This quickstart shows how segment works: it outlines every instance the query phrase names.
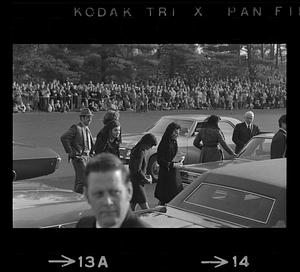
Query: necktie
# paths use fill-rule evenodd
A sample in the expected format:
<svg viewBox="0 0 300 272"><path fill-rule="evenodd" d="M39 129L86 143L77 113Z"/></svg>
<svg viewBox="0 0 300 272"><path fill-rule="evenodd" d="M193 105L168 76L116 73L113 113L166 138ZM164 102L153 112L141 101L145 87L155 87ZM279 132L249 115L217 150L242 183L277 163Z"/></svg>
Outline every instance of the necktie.
<svg viewBox="0 0 300 272"><path fill-rule="evenodd" d="M248 125L248 130L250 136L251 133L251 127L252 126Z"/></svg>
<svg viewBox="0 0 300 272"><path fill-rule="evenodd" d="M89 133L89 129L86 127L85 131L86 130L85 136L86 134L86 146L89 151L90 151L91 147Z"/></svg>

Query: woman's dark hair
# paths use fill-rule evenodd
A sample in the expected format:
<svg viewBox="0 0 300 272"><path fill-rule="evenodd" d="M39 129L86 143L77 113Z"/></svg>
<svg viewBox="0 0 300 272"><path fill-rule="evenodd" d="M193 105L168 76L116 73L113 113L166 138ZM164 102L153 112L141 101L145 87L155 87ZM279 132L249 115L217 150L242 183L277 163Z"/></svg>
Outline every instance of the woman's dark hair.
<svg viewBox="0 0 300 272"><path fill-rule="evenodd" d="M103 118L103 124L106 125L111 121L113 120L117 120L118 121L120 117L120 115L118 111L110 110L108 110L105 114Z"/></svg>
<svg viewBox="0 0 300 272"><path fill-rule="evenodd" d="M149 133L147 134L146 134L142 137L138 143L138 144L142 144L146 145L155 146L157 145L157 140L155 136L153 134Z"/></svg>
<svg viewBox="0 0 300 272"><path fill-rule="evenodd" d="M167 142L171 140L171 136L174 131L181 128L180 125L174 122L173 122L169 124L166 129L162 137L161 143L162 142L168 141Z"/></svg>
<svg viewBox="0 0 300 272"><path fill-rule="evenodd" d="M120 127L120 122L117 120L112 120L108 122L105 126L106 127L110 130L116 127Z"/></svg>
<svg viewBox="0 0 300 272"><path fill-rule="evenodd" d="M208 128L215 128L220 130L219 126L218 125L219 120L220 120L222 119L218 116L216 115L212 115L208 117L206 123L205 127Z"/></svg>

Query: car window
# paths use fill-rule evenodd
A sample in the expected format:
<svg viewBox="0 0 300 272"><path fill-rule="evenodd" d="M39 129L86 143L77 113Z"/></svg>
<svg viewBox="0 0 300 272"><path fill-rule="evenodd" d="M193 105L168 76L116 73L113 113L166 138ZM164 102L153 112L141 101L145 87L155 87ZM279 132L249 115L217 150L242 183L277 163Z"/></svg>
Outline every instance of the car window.
<svg viewBox="0 0 300 272"><path fill-rule="evenodd" d="M186 136L189 132L193 124L193 121L187 120L181 120L169 118L162 118L152 127L147 130L146 131L146 132L156 134L163 134L165 131L168 125L172 122L174 122L180 125L181 129L179 133L179 135L184 136Z"/></svg>
<svg viewBox="0 0 300 272"><path fill-rule="evenodd" d="M205 122L197 122L197 124L193 133L193 135L197 135L195 134L199 133L200 130L203 126Z"/></svg>
<svg viewBox="0 0 300 272"><path fill-rule="evenodd" d="M212 184L202 183L183 201L196 206L200 206L212 210L216 210L222 213L230 214L236 216L263 223L267 223L270 214L275 201L274 199L268 197L245 191L229 187L218 185Z"/></svg>
<svg viewBox="0 0 300 272"><path fill-rule="evenodd" d="M258 137L254 138L253 137L239 154L238 158L242 158L254 160L261 160L270 159L270 150L272 139L268 138Z"/></svg>
<svg viewBox="0 0 300 272"><path fill-rule="evenodd" d="M218 125L219 125L219 127L223 133L225 137L225 141L228 143L232 143L232 139L233 131L234 130L233 126L226 122L222 121L220 121Z"/></svg>

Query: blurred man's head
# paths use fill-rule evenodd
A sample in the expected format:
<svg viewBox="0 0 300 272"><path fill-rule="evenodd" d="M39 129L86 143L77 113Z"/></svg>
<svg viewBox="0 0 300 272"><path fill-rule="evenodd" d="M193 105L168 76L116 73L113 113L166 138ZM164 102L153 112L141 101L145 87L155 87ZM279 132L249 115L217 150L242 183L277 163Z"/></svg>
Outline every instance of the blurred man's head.
<svg viewBox="0 0 300 272"><path fill-rule="evenodd" d="M279 125L279 127L285 130L287 129L287 127L286 114L285 114L281 116L278 121Z"/></svg>
<svg viewBox="0 0 300 272"><path fill-rule="evenodd" d="M130 202L133 190L131 182L129 180L129 173L119 158L110 153L101 153L90 160L86 167L86 178L85 182L84 193L94 213L98 223L102 227L120 227L123 222L130 207Z"/></svg>
<svg viewBox="0 0 300 272"><path fill-rule="evenodd" d="M244 118L245 121L249 126L252 122L253 124L254 118L254 113L251 111L249 111L245 113Z"/></svg>

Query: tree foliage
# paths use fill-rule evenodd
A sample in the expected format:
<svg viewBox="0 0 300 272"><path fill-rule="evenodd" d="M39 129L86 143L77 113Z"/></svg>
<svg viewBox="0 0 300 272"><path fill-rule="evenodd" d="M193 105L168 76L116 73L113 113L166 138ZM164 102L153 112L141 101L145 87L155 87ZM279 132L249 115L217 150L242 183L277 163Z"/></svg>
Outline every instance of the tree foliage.
<svg viewBox="0 0 300 272"><path fill-rule="evenodd" d="M150 80L154 78L170 78L178 74L183 75L189 80L195 77L218 77L243 76L262 79L275 72L285 73L286 55L286 46L282 44L159 44L14 44L13 49L13 80L18 81L48 81L53 79L64 80L69 79L76 83L93 81L94 82L108 81L123 82L145 80Z"/></svg>

